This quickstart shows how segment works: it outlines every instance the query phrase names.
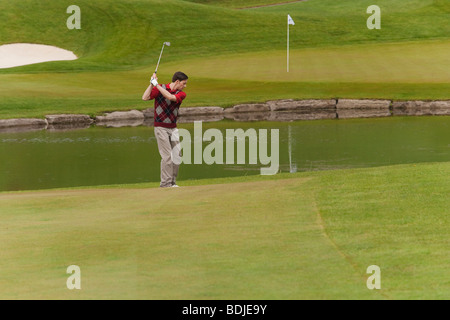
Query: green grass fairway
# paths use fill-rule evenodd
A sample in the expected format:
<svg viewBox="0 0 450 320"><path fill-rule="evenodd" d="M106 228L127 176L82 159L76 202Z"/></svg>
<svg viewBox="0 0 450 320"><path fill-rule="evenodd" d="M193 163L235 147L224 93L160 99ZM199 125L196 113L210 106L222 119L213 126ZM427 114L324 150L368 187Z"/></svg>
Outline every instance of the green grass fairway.
<svg viewBox="0 0 450 320"><path fill-rule="evenodd" d="M75 52L80 58L75 61L51 62L0 70L0 118L41 117L51 113L85 113L96 115L106 111L137 109L144 109L150 105L139 100L156 65L163 41L171 41L172 47L165 49L159 70L161 81L168 82L173 72L182 69L191 76L187 90L188 97L182 106L230 105L248 102L261 102L274 99L347 98L412 99L442 100L450 98L449 26L450 4L447 0L377 0L382 12L382 29L369 31L366 26L367 8L374 1L364 0L314 0L242 10L234 9L242 7L242 1L123 0L77 1L82 13L82 30L67 30L67 7L74 3L68 0L54 1L17 0L0 2L0 44L26 42L54 45ZM297 24L291 27L290 38L291 57L290 72L286 73L286 19L288 12ZM281 3L286 1L253 0L244 3L246 7ZM176 17L176 22L170 23L168 17Z"/></svg>
<svg viewBox="0 0 450 320"><path fill-rule="evenodd" d="M447 299L450 294L450 283L446 274L450 262L448 254L450 162L324 172L315 172L188 182L180 189L158 189L155 184L82 189L8 193L0 193L2 228L0 232L1 249L0 272L0 299L318 299ZM382 290L371 291L366 288L366 268L371 265L380 265ZM81 290L68 291L66 268L74 264L81 268Z"/></svg>
<svg viewBox="0 0 450 320"><path fill-rule="evenodd" d="M323 82L394 83L450 83L450 41L428 41L426 42L406 42L347 46L290 50L290 73L287 72L287 56L286 49L281 51L228 55L207 59L201 58L166 64L167 69L181 68L194 78L204 78L213 77L219 79L225 79L274 82Z"/></svg>

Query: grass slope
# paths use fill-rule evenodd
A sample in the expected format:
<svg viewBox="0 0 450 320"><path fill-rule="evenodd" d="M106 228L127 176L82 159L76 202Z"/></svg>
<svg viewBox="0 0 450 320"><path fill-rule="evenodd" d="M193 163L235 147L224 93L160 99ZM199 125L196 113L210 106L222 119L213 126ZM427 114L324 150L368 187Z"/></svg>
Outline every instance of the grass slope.
<svg viewBox="0 0 450 320"><path fill-rule="evenodd" d="M349 0L339 1L317 0L246 10L239 10L178 0L106 0L94 3L84 0L76 3L81 9L82 30L68 30L66 8L73 3L67 0L51 1L18 0L12 2L0 1L0 44L19 42L43 43L74 51L81 58L75 61L52 62L0 70L1 118L41 116L50 113L87 113L95 115L110 110L138 108L143 109L149 104L138 101L156 64L163 41L172 41L172 46L165 51L160 71L161 80L168 82L172 73L179 69L189 69L192 74L185 106L210 105L228 106L236 103L268 100L282 98L330 98L449 99L449 63L446 54L448 44L450 5L444 0L406 1L380 0L378 4L382 9L382 30L370 30L366 28L367 8L372 2ZM282 53L286 45L286 13L290 13L296 22L291 31L292 71L288 76L283 73L285 69ZM392 52L393 43L414 42L415 50ZM235 70L229 81L223 81L220 70ZM367 52L366 46L377 46L376 52L388 52L386 57ZM337 48L343 46L348 50L348 56L336 58ZM344 77L336 77L335 68L347 68ZM443 49L428 46L431 40L442 43ZM236 54L244 54L247 60L234 60ZM243 64L247 66L245 74L236 73ZM264 77L276 70L270 81ZM214 68L193 68L203 64ZM190 68L193 57L198 60ZM374 78L368 70L379 74ZM260 70L267 70L262 79ZM421 77L424 72L429 76Z"/></svg>
<svg viewBox="0 0 450 320"><path fill-rule="evenodd" d="M198 182L190 181L188 186L178 189L147 188L155 185L141 185L91 189L57 190L0 194L1 216L4 227L0 232L2 247L0 266L0 297L4 299L29 299L33 298L60 299L282 299L446 299L450 291L450 283L443 278L448 265L448 214L450 185L447 178L450 172L450 162L324 172L315 172L273 176L220 179ZM66 268L73 263L81 267L82 290L72 292L66 288ZM372 292L366 288L366 268L373 263L381 267L382 290Z"/></svg>
<svg viewBox="0 0 450 320"><path fill-rule="evenodd" d="M72 3L67 0L56 2L49 0L37 1L27 0L0 3L0 27L3 31L0 36L0 44L19 42L41 43L59 46L73 51L81 57L78 61L48 63L1 71L1 73L13 72L79 70L99 70L124 69L155 64L163 41L171 41L174 46L164 54L165 61L182 60L187 56L212 56L218 53L255 52L285 47L286 16L288 12L297 20L295 28L302 30L291 34L291 49L311 47L349 44L391 42L432 39L448 39L449 30L448 22L450 6L446 1L424 1L412 0L404 1L380 0L378 5L384 9L382 29L374 32L366 28L366 8L370 5L370 1L343 0L338 2L330 0L299 2L284 6L262 8L255 10L233 10L211 6L205 6L179 0L106 0L94 3L84 0L78 2L81 12L82 30L68 30L65 22L69 16L65 9ZM177 18L172 23L169 16Z"/></svg>

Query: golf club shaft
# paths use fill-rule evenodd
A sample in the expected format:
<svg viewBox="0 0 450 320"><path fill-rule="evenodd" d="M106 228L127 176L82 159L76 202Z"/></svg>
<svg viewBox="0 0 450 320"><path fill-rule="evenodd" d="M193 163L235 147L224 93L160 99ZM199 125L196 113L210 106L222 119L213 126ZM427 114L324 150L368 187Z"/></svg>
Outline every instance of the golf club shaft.
<svg viewBox="0 0 450 320"><path fill-rule="evenodd" d="M164 49L165 43L164 43L161 51L157 65L155 72L156 74L159 66L159 65L162 55Z"/></svg>

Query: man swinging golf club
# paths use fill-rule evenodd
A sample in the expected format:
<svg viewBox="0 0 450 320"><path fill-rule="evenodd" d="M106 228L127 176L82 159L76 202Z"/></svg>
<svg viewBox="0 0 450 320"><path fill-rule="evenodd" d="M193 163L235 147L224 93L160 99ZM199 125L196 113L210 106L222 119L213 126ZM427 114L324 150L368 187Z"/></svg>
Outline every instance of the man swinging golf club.
<svg viewBox="0 0 450 320"><path fill-rule="evenodd" d="M179 165L173 161L172 150L181 150L180 146L179 135L176 123L177 123L178 111L182 101L186 98L186 94L183 90L187 84L188 76L182 72L177 72L173 75L171 83L162 85L158 83L157 72L158 65L155 71L151 78L150 84L144 93L142 99L146 101L155 99L154 110L154 130L158 145L159 152L161 156L161 178L160 187L177 187L176 180L178 173Z"/></svg>

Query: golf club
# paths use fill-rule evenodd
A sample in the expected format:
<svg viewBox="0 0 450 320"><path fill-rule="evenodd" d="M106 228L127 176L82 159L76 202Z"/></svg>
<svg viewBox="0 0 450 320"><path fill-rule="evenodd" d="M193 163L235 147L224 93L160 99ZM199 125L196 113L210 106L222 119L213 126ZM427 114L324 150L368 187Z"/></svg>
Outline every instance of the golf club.
<svg viewBox="0 0 450 320"><path fill-rule="evenodd" d="M158 69L161 58L164 48L165 45L169 46L172 44L169 42L164 42L162 48L159 58L156 68L155 73L156 74Z"/></svg>

